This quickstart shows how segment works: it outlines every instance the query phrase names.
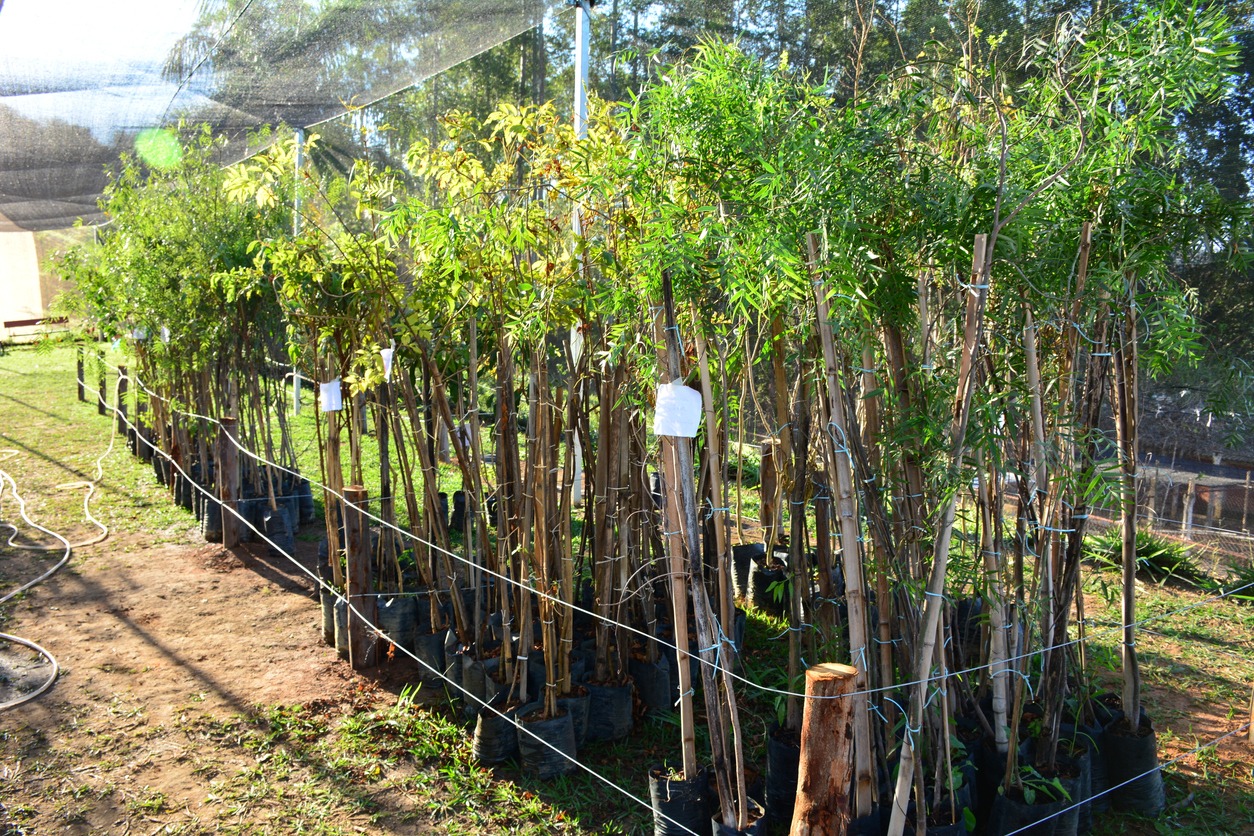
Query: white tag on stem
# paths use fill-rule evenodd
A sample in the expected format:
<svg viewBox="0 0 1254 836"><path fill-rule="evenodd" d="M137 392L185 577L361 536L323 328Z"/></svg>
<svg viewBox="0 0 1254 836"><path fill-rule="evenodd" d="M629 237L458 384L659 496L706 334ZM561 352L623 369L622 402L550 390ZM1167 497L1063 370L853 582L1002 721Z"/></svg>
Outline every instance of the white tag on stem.
<svg viewBox="0 0 1254 836"><path fill-rule="evenodd" d="M320 407L322 412L340 411L342 408L342 386L340 377L331 381L320 384Z"/></svg>
<svg viewBox="0 0 1254 836"><path fill-rule="evenodd" d="M660 385L657 391L656 410L654 422L654 433L659 436L670 436L691 438L696 436L702 417L702 397L700 393L686 386L679 378L670 383Z"/></svg>

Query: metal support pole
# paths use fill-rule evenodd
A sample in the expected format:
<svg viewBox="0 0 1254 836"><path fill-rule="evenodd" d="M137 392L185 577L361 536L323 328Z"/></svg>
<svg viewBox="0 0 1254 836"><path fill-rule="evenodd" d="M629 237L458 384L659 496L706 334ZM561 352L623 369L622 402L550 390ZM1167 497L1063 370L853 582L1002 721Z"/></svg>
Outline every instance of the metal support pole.
<svg viewBox="0 0 1254 836"><path fill-rule="evenodd" d="M587 85L589 57L591 0L575 0L574 92L574 126L577 138L582 139L587 137Z"/></svg>
<svg viewBox="0 0 1254 836"><path fill-rule="evenodd" d="M587 135L587 84L589 57L591 0L575 0L574 97L573 109L574 115L573 125L578 139L585 139ZM577 503L582 502L583 474L583 464L582 447L577 426L573 430L573 445L572 502ZM571 354L575 364L579 363L583 342L579 323L571 327ZM572 210L572 234L577 239L583 236L580 208L576 202Z"/></svg>
<svg viewBox="0 0 1254 836"><path fill-rule="evenodd" d="M304 165L304 147L306 139L304 129L296 129L295 171L293 201L293 237L299 237L301 230L301 175ZM301 407L301 377L293 365L293 415L299 415Z"/></svg>

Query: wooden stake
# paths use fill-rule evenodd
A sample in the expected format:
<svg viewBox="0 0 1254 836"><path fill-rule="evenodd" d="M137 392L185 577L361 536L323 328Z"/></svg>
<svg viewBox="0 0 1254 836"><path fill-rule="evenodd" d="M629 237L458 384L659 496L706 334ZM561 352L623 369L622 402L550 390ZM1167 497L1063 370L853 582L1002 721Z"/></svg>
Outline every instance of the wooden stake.
<svg viewBox="0 0 1254 836"><path fill-rule="evenodd" d="M1182 527L1182 536L1186 539L1192 539L1193 518L1196 493L1196 477L1191 477L1188 482L1183 502Z"/></svg>
<svg viewBox="0 0 1254 836"><path fill-rule="evenodd" d="M126 423L127 410L126 401L128 390L128 375L126 366L119 366L118 375L118 387L116 393L116 410L117 414L116 425L117 432L124 435L126 431Z"/></svg>
<svg viewBox="0 0 1254 836"><path fill-rule="evenodd" d="M370 535L362 510L366 506L367 490L359 485L351 485L344 488L344 511L347 546L347 590L349 606L348 622L350 661L354 669L360 670L377 664L377 634L375 628L377 620L377 601L373 594Z"/></svg>
<svg viewBox="0 0 1254 836"><path fill-rule="evenodd" d="M832 328L826 285L820 278L814 284L817 312L817 324L821 338L829 412L827 419L835 433L825 432L830 448L828 457L829 484L834 486L848 609L848 631L851 659L868 658L867 614L861 556L857 548L860 534L850 452L847 447L848 433L839 363ZM871 813L874 791L871 734L868 712L861 712L854 715L855 801L854 815L863 816ZM817 275L818 257L818 240L812 233L807 238L809 270ZM858 669L855 687L860 691L868 689L869 684L865 667Z"/></svg>
<svg viewBox="0 0 1254 836"><path fill-rule="evenodd" d="M107 411L106 388L106 376L104 362L104 351L97 351L97 357L99 364L99 385L98 383L99 395L97 405L98 415L105 415Z"/></svg>
<svg viewBox="0 0 1254 836"><path fill-rule="evenodd" d="M1244 500L1241 526L1243 531L1249 533L1249 528L1248 521L1250 505L1251 477L1251 472L1247 470L1244 485Z"/></svg>
<svg viewBox="0 0 1254 836"><path fill-rule="evenodd" d="M79 400L87 404L87 377L83 377L83 346L79 346L78 359L78 380ZM1246 479L1246 485L1250 481Z"/></svg>
<svg viewBox="0 0 1254 836"><path fill-rule="evenodd" d="M1251 687L1252 692L1249 727L1247 731L1248 735L1248 739L1251 744L1254 744L1254 686Z"/></svg>
<svg viewBox="0 0 1254 836"><path fill-rule="evenodd" d="M238 546L240 542L241 523L232 511L237 511L240 492L240 473L238 463L238 451L233 439L236 432L236 419L231 417L222 417L220 423L218 446L218 496L223 507L222 516L223 545L227 548Z"/></svg>
<svg viewBox="0 0 1254 836"><path fill-rule="evenodd" d="M858 669L843 664L821 663L806 670L806 699L801 732L800 763L796 798L790 836L835 836L845 833L852 817L850 791L853 769L853 715L860 702L846 697L853 691Z"/></svg>

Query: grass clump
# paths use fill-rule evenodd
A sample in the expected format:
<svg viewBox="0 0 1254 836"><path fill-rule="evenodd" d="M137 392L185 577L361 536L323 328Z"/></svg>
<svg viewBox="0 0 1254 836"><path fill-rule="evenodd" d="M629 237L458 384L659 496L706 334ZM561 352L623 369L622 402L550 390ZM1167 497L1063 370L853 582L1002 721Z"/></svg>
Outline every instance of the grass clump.
<svg viewBox="0 0 1254 836"><path fill-rule="evenodd" d="M1148 531L1138 530L1136 537L1136 576L1162 585L1170 582L1179 583L1198 588L1205 588L1209 579L1197 564L1188 545ZM1085 548L1091 560L1101 568L1118 569L1122 564L1122 534L1118 527L1112 526L1096 537L1091 537L1086 541Z"/></svg>

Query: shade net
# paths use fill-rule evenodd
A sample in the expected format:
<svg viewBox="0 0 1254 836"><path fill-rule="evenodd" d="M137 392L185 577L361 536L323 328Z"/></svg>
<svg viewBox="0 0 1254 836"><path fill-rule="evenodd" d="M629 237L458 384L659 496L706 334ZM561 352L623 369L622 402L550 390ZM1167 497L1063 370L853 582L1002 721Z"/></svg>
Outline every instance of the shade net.
<svg viewBox="0 0 1254 836"><path fill-rule="evenodd" d="M554 99L565 109L571 101L574 16L567 0L121 0L0 0L0 230L46 230L102 219L96 202L119 153L144 147L145 129L203 122L228 140L225 163L249 153L248 132L279 122L303 128L351 112L353 118L319 128L324 148L337 147L341 165L367 153L396 161L416 135L436 136L435 119L452 107L484 114L499 102ZM1017 64L1026 45L1064 23L1094 14L1129 14L1131 4L1117 0L1018 0L597 0L592 15L590 86L605 98L624 99L701 38L736 39L747 52L829 79L834 97L847 97L933 47L976 43L978 59L1005 67ZM1242 57L1227 100L1201 109L1180 123L1187 140L1189 175L1213 182L1230 197L1248 196L1254 145L1254 42L1250 5L1242 0L1218 0L1233 20Z"/></svg>
<svg viewBox="0 0 1254 836"><path fill-rule="evenodd" d="M543 0L137 0L0 0L0 231L57 229L69 226L80 217L89 223L100 220L97 200L107 180L105 170L124 152L138 148L160 156L163 137L144 132L154 127L204 123L227 140L226 159L247 154L249 133L280 122L297 128L314 125L398 91L533 27L545 16Z"/></svg>

